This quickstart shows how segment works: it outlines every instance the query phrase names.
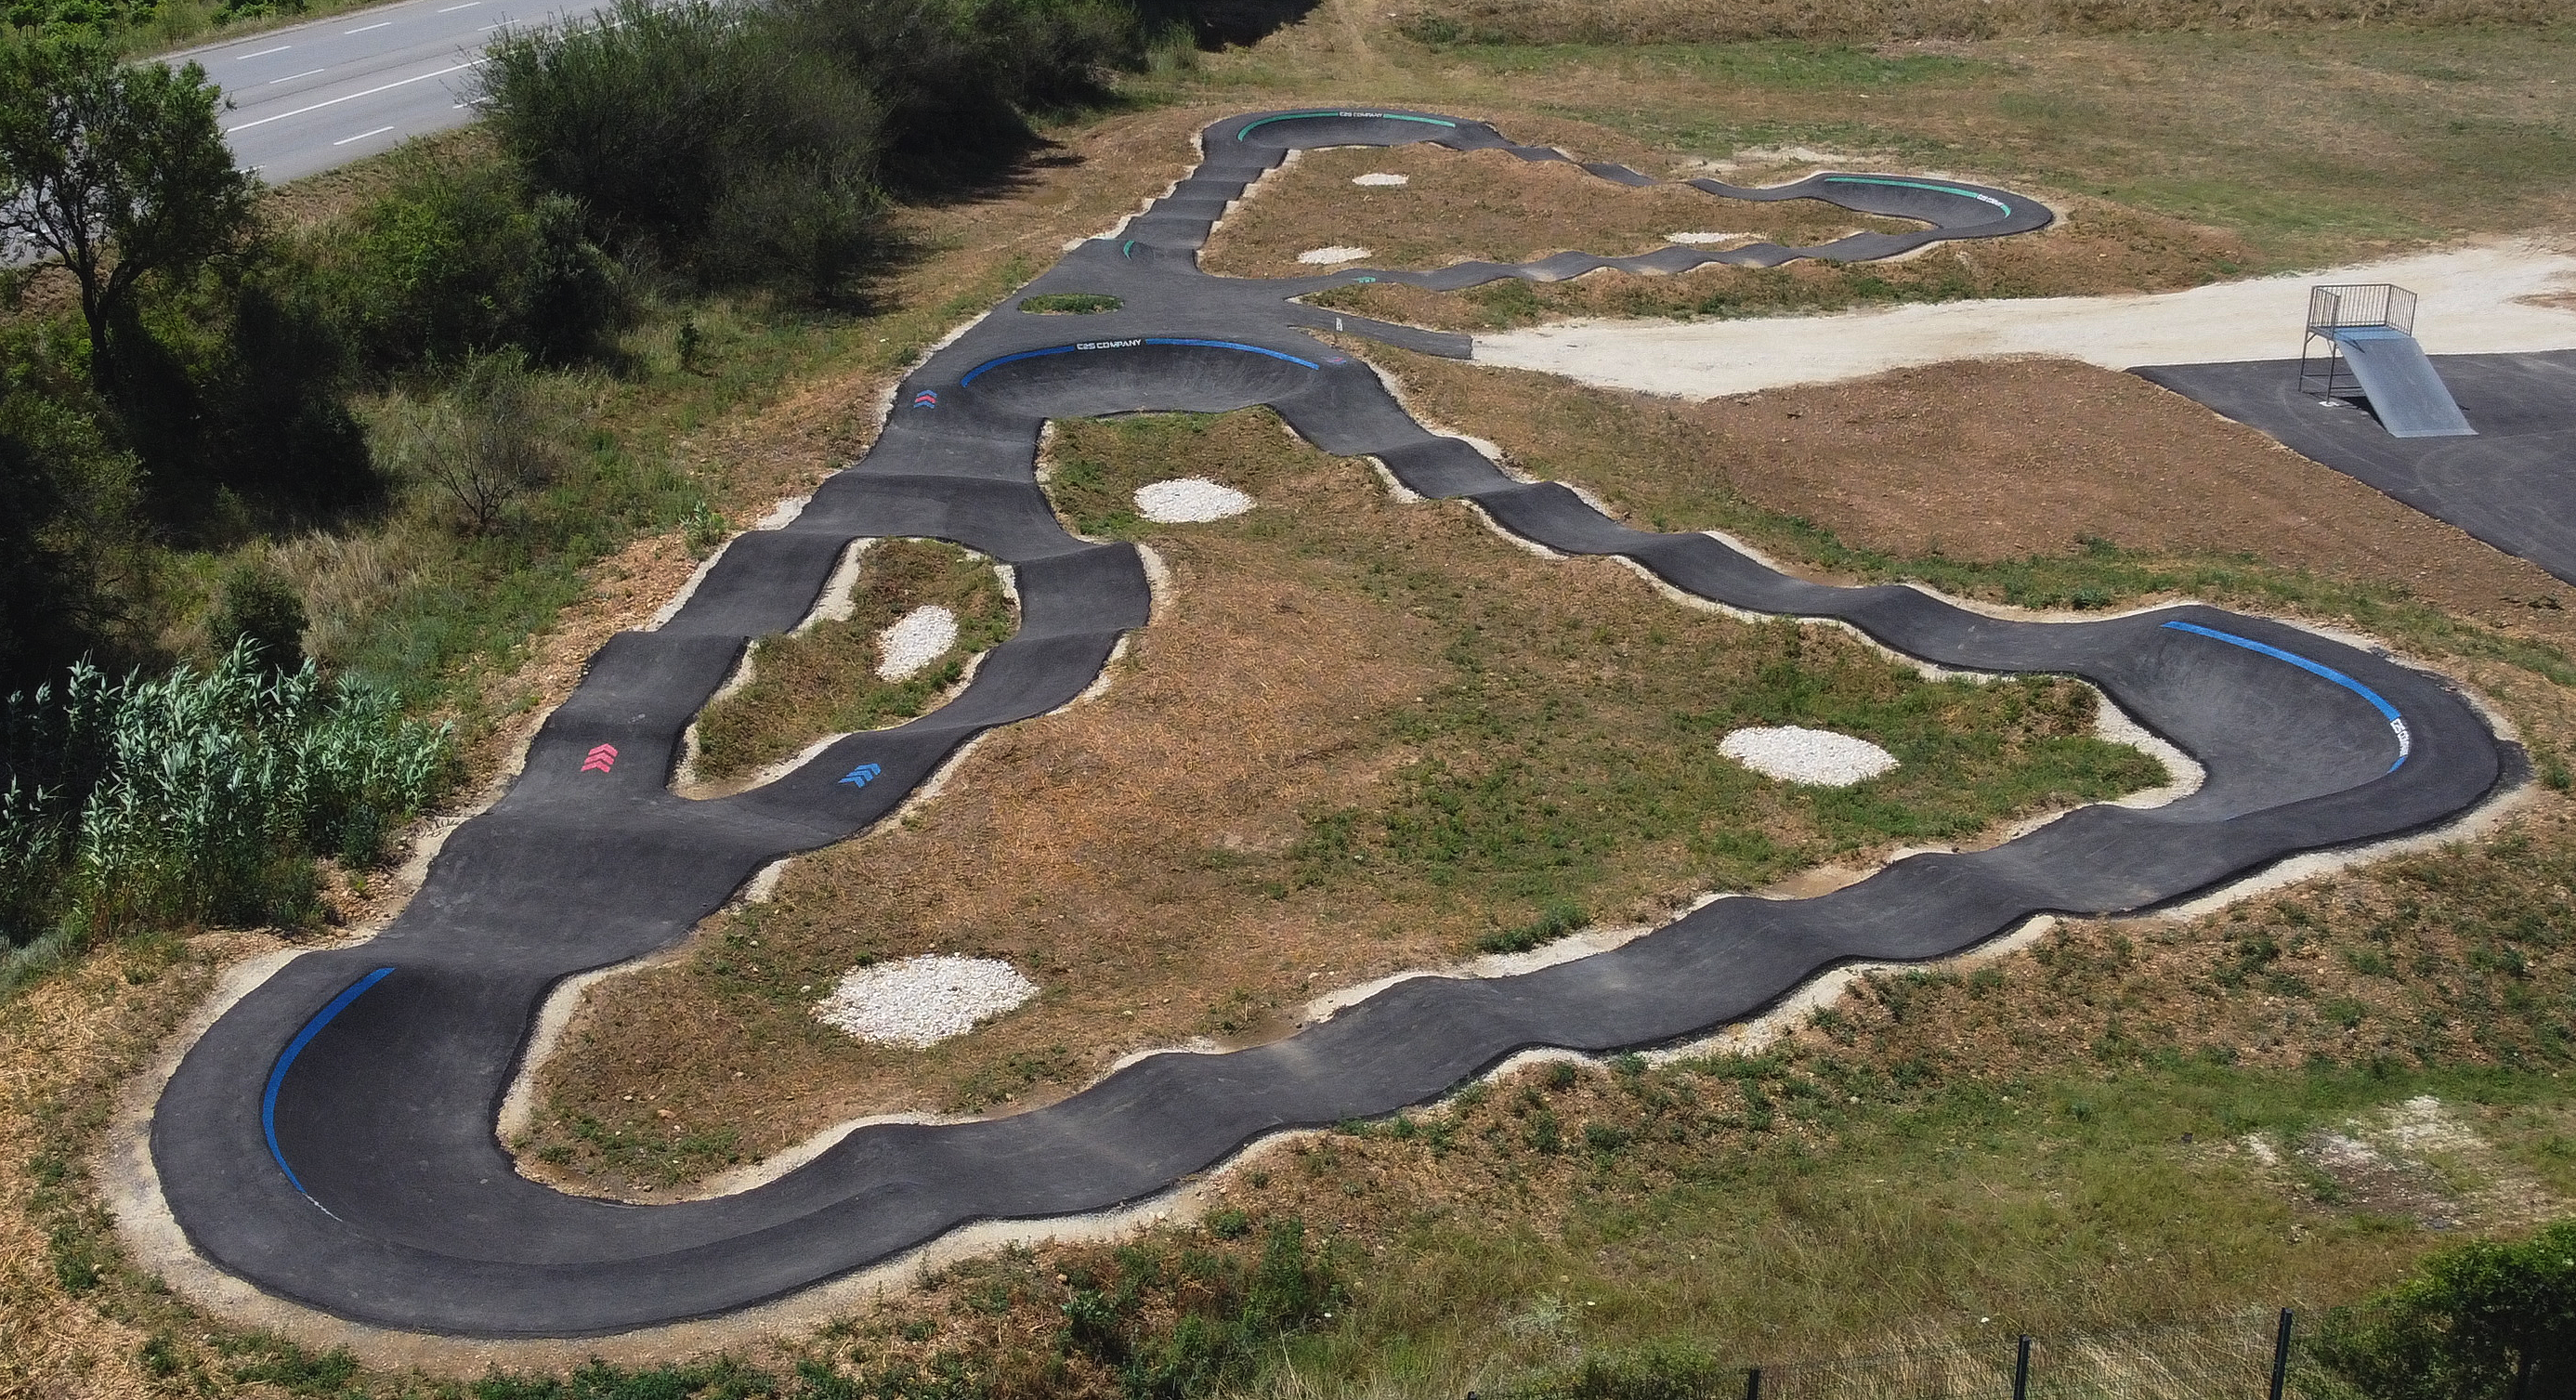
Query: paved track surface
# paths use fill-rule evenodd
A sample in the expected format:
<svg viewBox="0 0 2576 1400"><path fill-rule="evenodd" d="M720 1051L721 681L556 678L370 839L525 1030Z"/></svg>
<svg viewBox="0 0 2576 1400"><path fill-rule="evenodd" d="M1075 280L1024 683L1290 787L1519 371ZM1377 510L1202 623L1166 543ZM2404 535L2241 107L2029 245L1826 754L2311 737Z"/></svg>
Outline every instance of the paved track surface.
<svg viewBox="0 0 2576 1400"><path fill-rule="evenodd" d="M883 1260L969 1221L1085 1213L1149 1197L1269 1133L1422 1104L1529 1046L1600 1052L1679 1041L1759 1010L1822 969L1852 959L1927 959L1966 949L2038 911L2101 913L2158 905L2299 852L2415 830L2458 814L2501 781L2509 756L2469 707L2434 678L2280 624L2193 606L2072 625L1993 620L1906 587L1833 588L1782 576L1708 536L1643 533L1601 516L1565 486L1515 481L1469 446L1415 424L1371 370L1296 330L1329 318L1284 298L1368 276L1447 287L1503 276L1557 276L1591 259L1246 283L1202 275L1194 258L1220 211L1293 148L1426 140L1555 160L1478 125L1420 113L1302 113L1235 117L1204 132L1204 164L1117 236L1083 242L1028 291L1111 293L1124 309L1083 319L995 311L910 376L875 447L782 528L739 535L667 625L614 638L534 741L524 773L495 808L457 830L401 918L369 943L297 958L221 1017L184 1058L155 1112L151 1150L174 1215L206 1257L262 1288L354 1320L475 1336L593 1335L728 1311ZM2164 809L2085 808L1993 850L1905 859L1855 886L1810 901L1722 900L1612 951L1511 978L1413 978L1283 1042L1227 1054L1156 1054L1049 1108L987 1122L867 1127L776 1182L723 1199L645 1208L565 1196L517 1176L493 1128L541 1001L564 976L635 958L677 940L767 862L866 830L974 734L1065 705L1092 683L1121 634L1148 621L1149 589L1136 551L1068 536L1032 476L1045 420L1139 410L1225 411L1260 403L1330 453L1374 456L1416 493L1470 501L1506 530L1570 554L1621 554L1687 592L1764 613L1838 619L1948 668L2080 674L2207 766L2205 787ZM1015 565L1024 616L958 699L902 727L845 737L775 783L722 800L687 802L666 787L682 730L755 636L797 624L852 539L888 535L950 539ZM1726 261L1885 254L1924 240L2010 233L2046 218L2018 195L1942 182L1818 176L1794 191L1932 225L1912 238L1872 235L1821 250L1735 249ZM1463 355L1463 340L1348 319L1350 328L1402 345ZM1644 261L1674 266L1712 256L1679 248Z"/></svg>
<svg viewBox="0 0 2576 1400"><path fill-rule="evenodd" d="M2298 389L2298 360L2142 367L2132 372L2267 434L2293 449L2576 584L2576 350L2526 354L2441 355L2429 357L2476 436L2401 439L2391 435L2364 405L2327 401Z"/></svg>
<svg viewBox="0 0 2576 1400"><path fill-rule="evenodd" d="M172 62L198 61L234 106L220 116L238 164L277 184L392 149L407 139L464 125L474 117L465 104L481 49L502 26L551 23L605 9L602 0L404 0L166 57Z"/></svg>

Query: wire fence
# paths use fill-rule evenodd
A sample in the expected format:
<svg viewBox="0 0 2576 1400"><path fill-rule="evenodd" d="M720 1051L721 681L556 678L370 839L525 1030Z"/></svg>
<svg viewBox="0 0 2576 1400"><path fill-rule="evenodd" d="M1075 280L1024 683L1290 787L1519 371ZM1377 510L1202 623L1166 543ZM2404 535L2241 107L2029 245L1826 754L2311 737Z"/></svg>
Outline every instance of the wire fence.
<svg viewBox="0 0 2576 1400"><path fill-rule="evenodd" d="M2287 1310L2112 1331L1931 1344L1874 1354L1725 1368L1661 1358L1589 1361L1572 1372L1537 1385L1484 1390L1472 1400L2007 1400L2350 1400L2351 1391L2312 1363L2294 1315Z"/></svg>

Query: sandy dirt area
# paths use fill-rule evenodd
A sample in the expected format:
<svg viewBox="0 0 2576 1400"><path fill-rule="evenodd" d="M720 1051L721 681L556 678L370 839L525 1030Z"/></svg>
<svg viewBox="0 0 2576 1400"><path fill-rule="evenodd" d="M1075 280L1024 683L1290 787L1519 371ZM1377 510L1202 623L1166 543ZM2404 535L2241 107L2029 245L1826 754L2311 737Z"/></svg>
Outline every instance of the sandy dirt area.
<svg viewBox="0 0 2576 1400"><path fill-rule="evenodd" d="M2420 295L2416 333L2429 353L2506 353L2576 348L2576 316L2563 308L2563 295L2576 286L2576 255L2531 241L2508 240L2336 269L2221 284L2155 295L1955 302L1813 317L1676 322L1581 322L1477 338L1478 361L1565 375L1584 382L1689 398L1707 398L1795 384L1838 382L1943 361L2033 355L2073 358L2107 368L2279 358L2297 354L2309 286L2320 284L2393 282Z"/></svg>

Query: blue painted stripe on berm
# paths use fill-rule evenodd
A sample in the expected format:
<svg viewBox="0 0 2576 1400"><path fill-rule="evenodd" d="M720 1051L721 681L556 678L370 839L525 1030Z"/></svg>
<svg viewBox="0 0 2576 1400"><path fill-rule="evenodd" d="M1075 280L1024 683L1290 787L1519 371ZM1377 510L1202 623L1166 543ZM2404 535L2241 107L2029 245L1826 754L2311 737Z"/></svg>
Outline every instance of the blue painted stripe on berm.
<svg viewBox="0 0 2576 1400"><path fill-rule="evenodd" d="M2404 763L2411 752L2411 733L2397 708L2376 692L2348 675L2297 654L2245 637L2180 620L2173 620L2162 623L2163 628L2182 631L2218 640L2286 662L2350 690L2370 703L2390 724L2397 740L2399 750L2398 759L2389 766L2392 772Z"/></svg>
<svg viewBox="0 0 2576 1400"><path fill-rule="evenodd" d="M298 1055L336 1016L358 997L395 970L391 966L375 969L341 992L320 1010L287 1045L274 1066L267 1082L261 1108L261 1119L268 1147L281 1170L299 1193L305 1193L305 1188L284 1157L277 1138L274 1120L276 1102L287 1072Z"/></svg>

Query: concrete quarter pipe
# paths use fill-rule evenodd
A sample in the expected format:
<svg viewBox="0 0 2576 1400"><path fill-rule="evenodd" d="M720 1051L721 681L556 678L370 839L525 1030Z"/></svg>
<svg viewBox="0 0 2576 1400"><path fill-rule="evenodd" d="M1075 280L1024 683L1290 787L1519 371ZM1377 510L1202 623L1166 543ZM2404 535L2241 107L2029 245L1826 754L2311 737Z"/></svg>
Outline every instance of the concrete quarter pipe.
<svg viewBox="0 0 2576 1400"><path fill-rule="evenodd" d="M1906 587L1833 588L1783 576L1708 536L1642 533L1603 516L1562 485L1514 481L1471 447L1414 423L1367 367L1298 332L1329 317L1287 298L1367 276L1445 289L1506 276L1557 276L1605 261L1567 253L1541 263L1246 282L1205 276L1194 256L1224 207L1293 148L1424 141L1554 160L1471 121L1400 111L1307 111L1234 117L1203 132L1204 163L1117 236L1085 242L1027 291L1108 293L1124 303L1067 344L1062 320L995 311L907 378L877 445L783 528L740 535L666 626L615 638L533 742L524 773L495 807L457 830L401 918L367 944L299 956L220 1017L181 1061L154 1114L150 1150L171 1209L199 1252L259 1288L366 1324L480 1337L597 1335L740 1309L881 1261L969 1221L1084 1213L1148 1197L1269 1133L1424 1103L1527 1046L1601 1052L1680 1040L1756 1011L1822 969L1851 959L1928 959L1972 946L2037 911L2120 912L2168 901L2305 850L2362 842L2438 823L2472 805L2506 773L2506 753L2473 711L2434 678L2284 625L2194 606L2068 625L1996 620ZM1259 404L1330 453L1373 456L1422 496L1469 499L1507 531L1567 553L1622 555L1686 592L1763 613L1842 619L1888 645L1947 667L2082 675L2207 767L2202 789L2162 809L2085 808L1996 849L1904 859L1858 885L1809 901L1721 900L1612 951L1507 979L1409 979L1287 1040L1230 1054L1155 1054L1046 1109L985 1122L865 1127L778 1181L724 1198L647 1208L568 1196L522 1178L495 1139L494 1120L542 1000L561 979L670 945L768 862L865 831L974 734L1063 706L1093 683L1122 632L1146 624L1150 595L1137 552L1064 533L1032 475L1045 420L1143 409L1217 411ZM719 801L684 801L666 786L681 732L753 638L799 622L853 538L938 536L1014 565L1024 618L956 700L911 724L845 737L776 782ZM1912 177L1825 174L1778 190L1711 189L1731 198L1815 198L1930 225L1811 249L1665 250L1619 266L1886 256L1930 240L2008 234L2044 225L2045 209L2008 191ZM1463 355L1464 340L1344 317L1347 329L1416 348Z"/></svg>

